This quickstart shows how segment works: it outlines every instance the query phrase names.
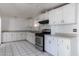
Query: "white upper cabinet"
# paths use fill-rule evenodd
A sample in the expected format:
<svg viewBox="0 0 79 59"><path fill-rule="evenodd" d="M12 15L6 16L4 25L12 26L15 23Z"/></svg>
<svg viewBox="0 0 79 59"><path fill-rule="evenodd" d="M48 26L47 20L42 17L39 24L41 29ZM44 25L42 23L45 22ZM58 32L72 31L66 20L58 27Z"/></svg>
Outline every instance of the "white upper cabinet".
<svg viewBox="0 0 79 59"><path fill-rule="evenodd" d="M48 16L48 12L44 13L38 16L38 21L46 20L49 19Z"/></svg>
<svg viewBox="0 0 79 59"><path fill-rule="evenodd" d="M65 24L71 24L75 23L76 19L76 4L68 4L63 6L53 10L49 12L49 24L52 25Z"/></svg>
<svg viewBox="0 0 79 59"><path fill-rule="evenodd" d="M56 20L54 20L54 15L55 17L54 10L51 11L49 11L49 24L51 25L55 24Z"/></svg>
<svg viewBox="0 0 79 59"><path fill-rule="evenodd" d="M54 17L56 21L56 24L61 24L61 22L60 22L62 19L62 7L54 10L55 16Z"/></svg>
<svg viewBox="0 0 79 59"><path fill-rule="evenodd" d="M49 12L49 19L50 25L58 24L62 23L60 22L62 19L62 8L57 8L59 9L55 9Z"/></svg>
<svg viewBox="0 0 79 59"><path fill-rule="evenodd" d="M48 12L46 12L43 17L45 18L42 20L46 20L49 19L48 14Z"/></svg>
<svg viewBox="0 0 79 59"><path fill-rule="evenodd" d="M63 6L63 11L62 9L63 13L63 17L64 23L65 24L75 23L76 19L76 4L72 3L73 4L70 4Z"/></svg>

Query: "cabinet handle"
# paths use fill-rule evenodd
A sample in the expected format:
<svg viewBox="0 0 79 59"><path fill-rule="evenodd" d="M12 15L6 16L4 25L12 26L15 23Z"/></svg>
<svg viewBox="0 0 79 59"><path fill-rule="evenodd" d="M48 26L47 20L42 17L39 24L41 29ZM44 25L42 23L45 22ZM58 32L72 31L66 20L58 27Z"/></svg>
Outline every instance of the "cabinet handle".
<svg viewBox="0 0 79 59"><path fill-rule="evenodd" d="M58 44L58 39L57 42Z"/></svg>
<svg viewBox="0 0 79 59"><path fill-rule="evenodd" d="M61 20L61 23L64 23L64 20Z"/></svg>
<svg viewBox="0 0 79 59"><path fill-rule="evenodd" d="M63 39L62 42L63 44Z"/></svg>
<svg viewBox="0 0 79 59"><path fill-rule="evenodd" d="M67 49L69 49L69 46L67 44Z"/></svg>
<svg viewBox="0 0 79 59"><path fill-rule="evenodd" d="M59 44L56 45L59 46Z"/></svg>
<svg viewBox="0 0 79 59"><path fill-rule="evenodd" d="M55 21L52 23L55 24Z"/></svg>
<svg viewBox="0 0 79 59"><path fill-rule="evenodd" d="M56 45L59 46L59 44Z"/></svg>

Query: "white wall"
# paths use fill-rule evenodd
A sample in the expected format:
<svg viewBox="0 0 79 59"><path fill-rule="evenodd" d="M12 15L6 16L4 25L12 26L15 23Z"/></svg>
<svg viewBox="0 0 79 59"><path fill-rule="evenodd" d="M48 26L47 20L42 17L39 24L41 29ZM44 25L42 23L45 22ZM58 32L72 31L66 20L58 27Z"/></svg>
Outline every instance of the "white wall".
<svg viewBox="0 0 79 59"><path fill-rule="evenodd" d="M33 24L32 20L23 19L23 18L10 17L1 17L2 21L2 30L15 30L13 31L20 30L28 30L32 28L32 24Z"/></svg>
<svg viewBox="0 0 79 59"><path fill-rule="evenodd" d="M6 31L2 33L2 42L7 42L12 41L23 40L27 39L27 34L26 30L33 30L32 26L33 28L33 20L31 19L26 19L13 17L1 17L2 22L1 20L2 24L1 22L2 27L2 31ZM5 32L7 31L17 31L15 32ZM34 40L30 41L30 38L28 41L32 42ZM26 31L25 32L21 32L22 31ZM16 32L19 31L20 31L20 32Z"/></svg>
<svg viewBox="0 0 79 59"><path fill-rule="evenodd" d="M78 10L77 15L77 23L78 35L79 33L79 3L78 5L77 8L78 6L77 12ZM77 54L79 57L79 34L77 37Z"/></svg>
<svg viewBox="0 0 79 59"><path fill-rule="evenodd" d="M0 18L0 45L1 43L1 16Z"/></svg>
<svg viewBox="0 0 79 59"><path fill-rule="evenodd" d="M69 24L71 25L63 25L51 26L51 28L52 34L57 33L73 33L73 29L77 28L77 25L73 24Z"/></svg>

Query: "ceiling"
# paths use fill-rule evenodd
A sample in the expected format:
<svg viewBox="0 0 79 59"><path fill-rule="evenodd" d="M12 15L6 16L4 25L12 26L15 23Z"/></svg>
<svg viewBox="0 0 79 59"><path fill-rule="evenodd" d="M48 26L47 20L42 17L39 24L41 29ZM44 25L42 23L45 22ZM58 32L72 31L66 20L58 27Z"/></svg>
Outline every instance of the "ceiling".
<svg viewBox="0 0 79 59"><path fill-rule="evenodd" d="M64 3L0 3L0 16L10 16L19 17L26 18L35 17L40 14L41 11L48 9L53 8L62 4Z"/></svg>

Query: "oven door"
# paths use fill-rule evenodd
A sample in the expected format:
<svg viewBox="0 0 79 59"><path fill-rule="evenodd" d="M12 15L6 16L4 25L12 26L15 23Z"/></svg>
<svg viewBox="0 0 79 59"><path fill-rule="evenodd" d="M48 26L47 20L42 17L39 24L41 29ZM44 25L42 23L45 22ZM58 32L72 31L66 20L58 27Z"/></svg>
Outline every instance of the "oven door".
<svg viewBox="0 0 79 59"><path fill-rule="evenodd" d="M43 47L43 36L36 36L36 45L37 45L41 47Z"/></svg>

